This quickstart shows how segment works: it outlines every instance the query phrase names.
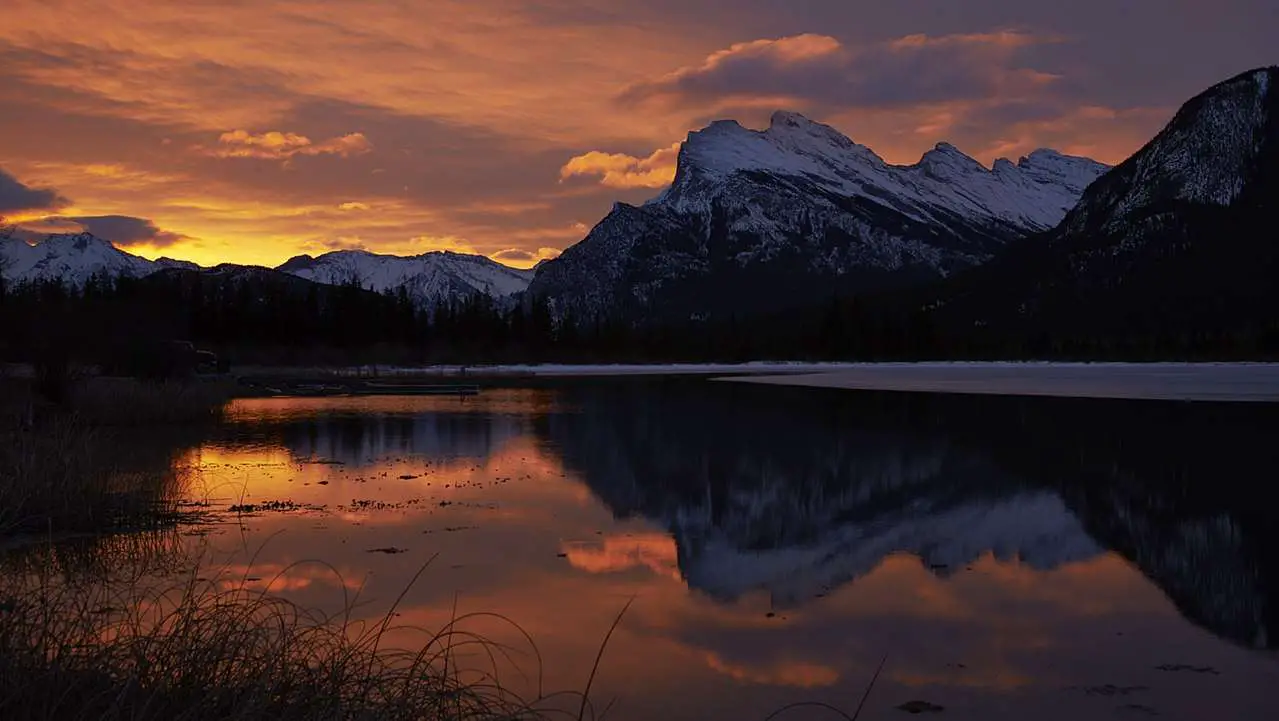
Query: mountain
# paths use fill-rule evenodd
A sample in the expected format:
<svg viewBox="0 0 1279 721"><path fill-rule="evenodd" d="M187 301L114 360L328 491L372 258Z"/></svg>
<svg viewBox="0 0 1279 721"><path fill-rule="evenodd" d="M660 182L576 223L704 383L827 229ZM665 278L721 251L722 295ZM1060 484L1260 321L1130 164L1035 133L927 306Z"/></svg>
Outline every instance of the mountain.
<svg viewBox="0 0 1279 721"><path fill-rule="evenodd" d="M1093 180L1107 169L1102 163L1038 149L1015 164L1001 158L990 170L949 144L939 144L913 166L895 166L831 128L794 113L777 112L766 131L751 131L732 121L719 121L691 134L681 148L674 183L642 207L619 203L582 241L539 268L530 287L530 296L548 299L557 314L591 318L610 316L679 319L774 309L828 298L836 290L867 290L923 283L984 262L1010 241L1055 226Z"/></svg>
<svg viewBox="0 0 1279 721"><path fill-rule="evenodd" d="M460 298L483 294L498 299L508 298L526 289L534 271L511 268L482 256L443 252L434 252L412 257L380 255L362 251L338 251L315 257L300 255L281 265L278 270L296 277L324 284L339 285L355 281L363 288L380 292L402 288L420 305L430 305L446 298ZM93 275L140 277L168 268L200 271L200 266L190 262L163 258L152 261L120 250L109 241L87 233L56 234L32 245L19 238L0 239L0 267L6 279L13 281L61 280L70 286L81 287Z"/></svg>
<svg viewBox="0 0 1279 721"><path fill-rule="evenodd" d="M483 256L440 251L407 257L376 254L362 250L333 251L319 256L299 255L279 266L277 270L322 283L339 285L351 283L379 292L404 290L420 306L429 306L446 299L455 299L481 294L497 299L508 298L526 289L533 276L533 271L519 270L503 265Z"/></svg>
<svg viewBox="0 0 1279 721"><path fill-rule="evenodd" d="M117 249L113 244L90 233L84 232L73 234L53 234L33 246L18 238L0 239L0 268L6 279L17 282L59 279L72 286L82 286L93 275L141 277L164 268L196 268L195 264L164 258L153 261Z"/></svg>
<svg viewBox="0 0 1279 721"><path fill-rule="evenodd" d="M1162 131L1134 155L1095 182L1056 228L957 281L940 295L938 316L956 325L986 326L1005 333L1049 333L1061 337L1212 336L1223 333L1260 334L1279 332L1279 283L1279 246L1274 228L1279 196L1279 67L1253 70L1216 85L1186 103Z"/></svg>

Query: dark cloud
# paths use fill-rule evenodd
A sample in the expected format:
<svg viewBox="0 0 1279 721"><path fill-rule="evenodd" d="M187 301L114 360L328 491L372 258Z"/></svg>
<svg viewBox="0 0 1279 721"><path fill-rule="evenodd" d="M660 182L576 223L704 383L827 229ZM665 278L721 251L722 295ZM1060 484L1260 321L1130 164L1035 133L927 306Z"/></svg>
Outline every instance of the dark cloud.
<svg viewBox="0 0 1279 721"><path fill-rule="evenodd" d="M121 246L147 244L157 247L165 247L190 237L185 235L160 229L154 222L146 218L118 215L88 216L67 216L55 215L23 223L17 230L16 236L28 242L37 242L52 234L61 234L87 232Z"/></svg>
<svg viewBox="0 0 1279 721"><path fill-rule="evenodd" d="M368 250L367 246L361 241L357 240L345 239L337 238L339 239L329 239L318 241L318 245L328 251L357 250Z"/></svg>
<svg viewBox="0 0 1279 721"><path fill-rule="evenodd" d="M22 211L45 210L55 210L69 205L70 201L58 194L56 190L49 188L33 188L21 182L0 167L0 214Z"/></svg>
<svg viewBox="0 0 1279 721"><path fill-rule="evenodd" d="M1030 92L1051 83L1054 77L1019 65L1016 58L1023 49L1052 41L1020 32L1004 31L990 33L938 36L914 35L866 46L851 47L830 36L810 34L740 43L711 55L701 65L682 68L659 79L632 85L618 97L624 103L663 101L677 105L703 106L707 103L748 98L788 98L795 102L820 107L890 108L961 100L981 100Z"/></svg>
<svg viewBox="0 0 1279 721"><path fill-rule="evenodd" d="M182 234L160 229L150 219L119 215L105 215L103 216L85 216L48 219L52 221L67 220L77 224L85 231L121 246L127 246L145 244L155 247L166 247L189 237Z"/></svg>
<svg viewBox="0 0 1279 721"><path fill-rule="evenodd" d="M632 9L646 21L682 27L722 28L723 46L744 39L822 32L835 35L848 44L859 45L917 33L933 35L986 32L992 28L1016 27L1066 38L1068 42L1028 48L1025 56L1032 67L1074 79L1094 103L1117 107L1176 105L1218 81L1250 68L1275 63L1274 28L1279 25L1279 5L1273 0L1219 0L1209 3L1192 0L1076 0L1069 2L1028 2L1021 0L900 0L878 3L857 3L855 12L845 0L647 0Z"/></svg>

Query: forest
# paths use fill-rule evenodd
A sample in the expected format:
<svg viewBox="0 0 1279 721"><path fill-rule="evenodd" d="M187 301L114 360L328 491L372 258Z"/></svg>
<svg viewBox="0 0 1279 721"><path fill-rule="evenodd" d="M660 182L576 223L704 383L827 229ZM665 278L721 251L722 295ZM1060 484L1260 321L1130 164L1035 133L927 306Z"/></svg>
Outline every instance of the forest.
<svg viewBox="0 0 1279 721"><path fill-rule="evenodd" d="M167 270L141 278L93 277L80 289L55 282L0 285L0 360L15 362L51 361L89 363L124 372L158 342L189 341L226 359L233 365L399 363L671 362L773 360L838 361L994 359L1126 360L1229 360L1279 357L1279 326L1180 331L1157 327L1129 329L1111 324L1106 332L1086 333L1074 322L1070 332L1055 332L1050 324L983 324L958 313L937 311L930 288L890 294L833 297L819 306L679 323L555 317L546 299L528 298L503 305L481 295L422 308L405 291L376 293L354 285L323 285L264 269L225 265L212 271Z"/></svg>

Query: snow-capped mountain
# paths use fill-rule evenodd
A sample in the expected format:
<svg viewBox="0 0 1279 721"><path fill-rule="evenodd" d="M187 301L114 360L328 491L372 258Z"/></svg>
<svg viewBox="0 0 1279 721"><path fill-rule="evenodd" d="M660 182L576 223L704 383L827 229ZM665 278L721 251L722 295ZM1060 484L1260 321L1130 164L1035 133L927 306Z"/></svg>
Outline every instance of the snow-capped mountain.
<svg viewBox="0 0 1279 721"><path fill-rule="evenodd" d="M303 255L291 259L276 269L300 278L323 284L343 284L354 281L369 290L382 291L404 288L412 298L425 306L443 299L485 294L501 301L527 288L534 271L510 268L482 256L437 252L411 257L379 255L363 251L339 251L315 257ZM0 269L11 282L57 280L78 288L94 275L114 277L143 277L167 268L201 270L200 265L161 257L154 261L131 254L116 247L109 241L86 232L75 234L54 234L34 244L18 238L0 239Z"/></svg>
<svg viewBox="0 0 1279 721"><path fill-rule="evenodd" d="M348 250L328 253L315 257L307 255L296 256L276 269L314 281L329 284L355 283L364 288L379 292L405 290L418 305L429 306L443 300L482 294L497 299L507 298L526 289L533 276L533 270L519 270L503 265L483 256L440 251L407 257L377 254L360 250Z"/></svg>
<svg viewBox="0 0 1279 721"><path fill-rule="evenodd" d="M833 129L794 113L777 112L766 131L749 130L732 121L719 121L691 134L681 148L674 183L642 207L619 204L579 243L539 268L529 295L548 299L556 311L577 316L676 317L767 309L823 298L838 289L864 290L928 281L986 261L1008 241L1055 226L1106 165L1041 149L1015 163L1001 158L990 170L949 144L939 144L913 166L895 166Z"/></svg>
<svg viewBox="0 0 1279 721"><path fill-rule="evenodd" d="M1161 132L1134 155L1091 185L1060 225L1035 242L1020 245L949 292L942 309L970 327L974 322L1064 333L1131 335L1135 332L1184 334L1234 332L1263 335L1274 324L1279 253L1274 230L1279 194L1279 67L1250 71L1215 86L1187 102Z"/></svg>
<svg viewBox="0 0 1279 721"><path fill-rule="evenodd" d="M85 232L73 234L54 234L33 245L17 238L0 239L0 272L12 282L58 280L73 286L81 286L93 275L141 277L164 268L196 268L196 264L164 258L153 261L117 249L113 244L90 233Z"/></svg>
<svg viewBox="0 0 1279 721"><path fill-rule="evenodd" d="M661 205L677 211L705 212L711 199L720 193L719 186L739 173L764 172L777 178L811 182L830 195L885 203L917 222L945 224L959 218L986 224L1008 223L1019 230L1052 228L1076 202L1087 186L1108 168L1086 158L1067 157L1046 148L1035 151L1015 164L1001 157L990 170L949 143L940 143L913 166L890 166L866 146L859 145L832 128L791 112L776 112L765 131L748 130L734 121L717 121L701 131L692 132L681 150L679 170L673 185L646 205Z"/></svg>

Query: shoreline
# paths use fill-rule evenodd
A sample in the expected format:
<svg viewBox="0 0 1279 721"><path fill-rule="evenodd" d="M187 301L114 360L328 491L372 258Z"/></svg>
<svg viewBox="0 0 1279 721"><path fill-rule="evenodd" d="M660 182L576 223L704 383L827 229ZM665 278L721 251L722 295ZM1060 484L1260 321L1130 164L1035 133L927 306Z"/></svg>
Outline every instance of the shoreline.
<svg viewBox="0 0 1279 721"><path fill-rule="evenodd" d="M233 369L231 375L239 377L280 376L299 376L349 378L477 378L625 376L638 375L785 376L826 374L867 369L888 369L1017 368L1206 368L1210 367L1243 368L1269 367L1279 369L1279 363L1263 361L1162 361L1140 362L1105 361L1006 361L925 361L845 362L755 361L739 363L626 363L576 364L554 363L539 364L445 365L405 366L371 364L360 366L244 366Z"/></svg>
<svg viewBox="0 0 1279 721"><path fill-rule="evenodd" d="M1198 402L1279 403L1279 363L994 363L970 363L870 364L835 371L790 375L760 375L721 377L714 381L850 390L956 394Z"/></svg>

